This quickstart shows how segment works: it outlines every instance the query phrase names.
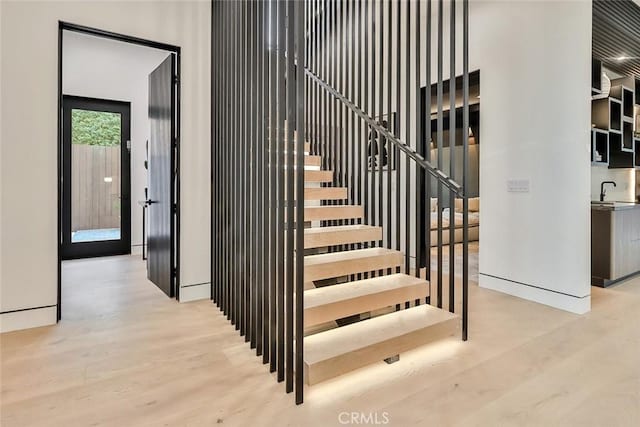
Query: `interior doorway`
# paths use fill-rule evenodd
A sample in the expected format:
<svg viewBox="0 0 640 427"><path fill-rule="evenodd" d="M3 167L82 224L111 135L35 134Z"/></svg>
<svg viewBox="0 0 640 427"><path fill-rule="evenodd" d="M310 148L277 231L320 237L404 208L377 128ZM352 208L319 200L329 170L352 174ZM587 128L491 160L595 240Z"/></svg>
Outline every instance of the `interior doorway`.
<svg viewBox="0 0 640 427"><path fill-rule="evenodd" d="M180 208L179 185L180 89L180 47L68 23L59 22L59 34L58 205L58 319L62 318L63 260L118 255L135 257L137 262L146 263L147 279L170 297L179 297L179 232Z"/></svg>
<svg viewBox="0 0 640 427"><path fill-rule="evenodd" d="M62 227L62 260L91 257L128 254L131 250L130 117L130 103L64 95L63 102L63 194Z"/></svg>

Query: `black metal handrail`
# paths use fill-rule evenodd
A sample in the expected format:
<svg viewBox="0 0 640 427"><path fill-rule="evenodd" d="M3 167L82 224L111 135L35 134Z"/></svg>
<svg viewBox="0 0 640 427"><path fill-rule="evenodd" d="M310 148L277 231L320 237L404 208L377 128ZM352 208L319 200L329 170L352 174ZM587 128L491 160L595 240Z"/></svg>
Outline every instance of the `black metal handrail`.
<svg viewBox="0 0 640 427"><path fill-rule="evenodd" d="M371 127L379 133L396 147L443 184L450 190L463 199L465 196L463 187L451 178L441 170L434 166L422 156L398 138L394 136L391 132L367 114L337 90L323 80L309 69L305 69L306 75L312 79L335 98L341 102L355 113Z"/></svg>

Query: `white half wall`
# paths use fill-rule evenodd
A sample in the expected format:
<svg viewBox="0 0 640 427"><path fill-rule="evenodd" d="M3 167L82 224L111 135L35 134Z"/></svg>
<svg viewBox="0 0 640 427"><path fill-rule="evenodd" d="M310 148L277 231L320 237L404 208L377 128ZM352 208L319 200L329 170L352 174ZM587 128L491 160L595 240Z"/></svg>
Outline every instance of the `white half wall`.
<svg viewBox="0 0 640 427"><path fill-rule="evenodd" d="M181 282L183 286L210 282L210 1L93 1L89 2L33 1L1 1L0 6L0 49L2 57L0 68L0 160L1 164L0 251L0 312L52 306L57 303L57 156L58 39L58 24L59 20L180 46L182 50L182 84L181 197ZM50 315L49 323L55 323L55 315Z"/></svg>

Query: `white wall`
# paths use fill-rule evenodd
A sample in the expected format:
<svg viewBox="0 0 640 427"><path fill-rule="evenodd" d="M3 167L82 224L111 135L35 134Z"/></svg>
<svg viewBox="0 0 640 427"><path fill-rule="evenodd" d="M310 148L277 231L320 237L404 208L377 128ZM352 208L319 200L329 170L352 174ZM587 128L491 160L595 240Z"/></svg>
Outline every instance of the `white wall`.
<svg viewBox="0 0 640 427"><path fill-rule="evenodd" d="M140 1L44 2L2 1L0 5L0 47L2 54L0 69L1 113L0 118L1 206L0 311L5 312L42 307L46 308L2 315L1 331L24 327L54 323L57 298L57 137L57 46L58 20L65 21L181 46L182 50L182 110L181 173L182 220L181 227L181 286L191 288L182 294L197 297L208 297L210 276L210 45L210 1Z"/></svg>
<svg viewBox="0 0 640 427"><path fill-rule="evenodd" d="M635 197L636 173L635 169L609 169L607 166L595 165L591 167L591 200L599 200L602 181L613 181L617 183L616 188L609 184L605 186L606 195L604 200L611 201L616 201L631 202L635 201Z"/></svg>
<svg viewBox="0 0 640 427"><path fill-rule="evenodd" d="M63 38L63 94L130 102L131 106L131 244L133 253L139 252L142 241L142 208L136 201L145 200L144 189L147 185L147 172L144 167L145 153L145 146L150 134L150 122L148 118L148 75L168 56L169 52L74 32L65 31Z"/></svg>
<svg viewBox="0 0 640 427"><path fill-rule="evenodd" d="M480 227L479 281L482 286L569 311L583 313L590 310L590 210L591 188L590 147L591 1L575 0L471 0L470 5L470 71L480 70L480 196L481 200ZM437 3L433 3L431 81L427 82L425 66L421 67L421 87L437 81ZM443 18L443 78L450 79L449 63L450 2L445 0ZM455 75L462 75L462 8L458 2L457 12L456 65ZM529 193L511 193L507 191L507 180L529 180ZM403 30L400 44L404 52L407 41ZM412 114L415 110L415 95L410 98ZM421 41L426 39L426 26L422 25ZM416 42L413 38L410 42L413 51ZM400 74L407 68L403 62ZM426 17L426 7L420 10ZM413 13L412 28L416 25ZM406 102L401 93L402 106ZM416 225L412 216L411 227Z"/></svg>
<svg viewBox="0 0 640 427"><path fill-rule="evenodd" d="M471 0L470 5L470 71L480 70L481 113L480 160L480 285L573 312L582 313L590 310L590 165L591 1L571 0ZM437 2L433 2L431 80L427 82L425 66L421 67L421 87L434 82L437 77L436 45ZM449 1L444 1L444 79L449 79ZM456 75L462 74L462 7L457 6ZM407 37L404 29L399 37L402 56L400 74L405 77L407 65L414 82L415 65L405 60ZM507 180L525 179L530 181L530 191L526 193L507 193ZM406 120L406 95L401 88L401 120ZM416 95L410 94L410 115L415 118ZM406 28L406 2L402 2L401 28ZM415 230L415 214L409 214L411 230ZM406 125L402 123L401 139L406 140ZM422 25L423 53L427 25ZM415 27L415 9L412 5L412 32ZM412 124L411 135L416 135L417 119ZM409 40L413 53L417 37ZM393 107L396 96L394 89L391 94ZM426 18L426 6L420 11ZM379 88L379 74L374 87Z"/></svg>
<svg viewBox="0 0 640 427"><path fill-rule="evenodd" d="M480 237L480 286L497 290L580 314L590 310L590 71L591 45L591 1L472 1L470 13L470 69L481 69L482 110L481 115L480 192L482 201ZM531 190L527 193L507 193L508 179L528 179Z"/></svg>

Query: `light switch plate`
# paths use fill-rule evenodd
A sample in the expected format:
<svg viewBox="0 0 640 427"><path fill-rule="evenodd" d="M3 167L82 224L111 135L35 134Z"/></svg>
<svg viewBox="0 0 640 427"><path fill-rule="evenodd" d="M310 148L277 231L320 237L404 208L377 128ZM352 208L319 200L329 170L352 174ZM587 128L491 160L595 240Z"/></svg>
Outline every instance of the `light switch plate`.
<svg viewBox="0 0 640 427"><path fill-rule="evenodd" d="M507 182L507 188L508 192L517 193L528 193L530 190L530 183L529 179L509 179Z"/></svg>

